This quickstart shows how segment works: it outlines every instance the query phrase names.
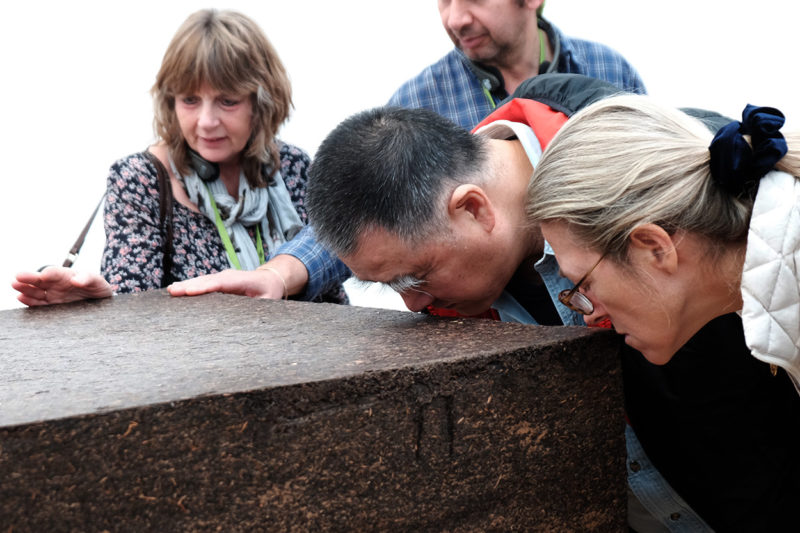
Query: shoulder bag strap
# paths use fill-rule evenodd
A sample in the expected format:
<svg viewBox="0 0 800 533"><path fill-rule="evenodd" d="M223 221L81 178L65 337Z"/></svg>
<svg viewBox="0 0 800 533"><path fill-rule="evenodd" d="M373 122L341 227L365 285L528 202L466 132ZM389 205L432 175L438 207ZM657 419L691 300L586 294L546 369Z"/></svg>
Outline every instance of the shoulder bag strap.
<svg viewBox="0 0 800 533"><path fill-rule="evenodd" d="M170 179L167 170L159 159L148 150L144 150L144 154L156 169L158 178L160 200L159 205L160 209L160 227L163 240L163 259L162 266L163 276L161 282L162 289L170 284L175 280L172 274L173 256L174 252L173 243L173 230L172 215L173 211L172 207L173 199Z"/></svg>
<svg viewBox="0 0 800 533"><path fill-rule="evenodd" d="M71 268L75 261L77 260L80 250L84 243L85 239L101 205L102 205L105 198L105 192L100 199L92 214L70 250L65 260L62 265L64 267ZM40 271L45 267L43 267L38 270Z"/></svg>

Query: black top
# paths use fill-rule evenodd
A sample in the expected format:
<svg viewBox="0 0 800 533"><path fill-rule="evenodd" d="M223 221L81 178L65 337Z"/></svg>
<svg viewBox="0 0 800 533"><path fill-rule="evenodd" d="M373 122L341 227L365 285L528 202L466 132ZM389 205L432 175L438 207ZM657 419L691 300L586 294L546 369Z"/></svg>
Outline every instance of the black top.
<svg viewBox="0 0 800 533"><path fill-rule="evenodd" d="M665 366L652 365L633 349L624 349L623 366L626 407L630 421L649 458L671 485L706 522L717 531L798 531L800 515L800 397L782 369L773 377L769 365L754 358L746 347L741 320L735 313L716 318L690 340Z"/></svg>

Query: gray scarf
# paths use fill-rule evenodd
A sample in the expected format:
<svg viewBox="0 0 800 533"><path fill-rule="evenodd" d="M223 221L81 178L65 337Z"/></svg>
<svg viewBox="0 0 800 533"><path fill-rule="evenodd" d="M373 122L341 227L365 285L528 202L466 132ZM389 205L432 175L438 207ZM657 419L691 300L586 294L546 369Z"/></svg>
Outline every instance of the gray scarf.
<svg viewBox="0 0 800 533"><path fill-rule="evenodd" d="M290 195L278 170L273 174L270 185L266 187L251 188L243 172L239 175L238 201L229 195L225 186L220 178L207 182L202 181L193 170L186 176L179 174L170 156L170 164L173 172L181 182L189 198L198 208L200 212L216 224L215 216L208 190L213 195L222 221L227 230L243 270L253 270L259 266L259 259L256 247L246 228L259 223L267 257L271 256L280 245L294 237L302 227L302 223L292 203ZM230 267L235 267L229 256Z"/></svg>

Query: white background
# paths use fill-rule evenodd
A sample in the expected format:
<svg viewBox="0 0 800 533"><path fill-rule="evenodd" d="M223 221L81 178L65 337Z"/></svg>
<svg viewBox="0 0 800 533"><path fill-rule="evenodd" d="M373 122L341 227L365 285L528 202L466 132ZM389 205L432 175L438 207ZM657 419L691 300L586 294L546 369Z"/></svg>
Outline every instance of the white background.
<svg viewBox="0 0 800 533"><path fill-rule="evenodd" d="M116 159L142 149L153 141L150 89L168 41L189 13L204 7L237 9L259 22L284 61L293 83L295 110L279 136L313 154L321 140L340 120L361 109L383 104L402 82L446 53L452 47L441 26L435 0L366 0L246 1L212 4L188 1L76 2L11 2L4 6L0 24L0 148L3 196L0 211L0 310L19 306L9 284L15 272L61 262L104 191L108 168ZM800 127L800 103L797 97L798 74L797 6L783 0L678 0L666 3L637 0L547 0L545 15L567 35L600 41L620 51L639 71L651 94L676 106L706 107L738 118L745 103L778 107L788 116L788 126ZM103 238L99 216L75 268L98 271ZM358 300L365 304L397 306L397 300Z"/></svg>

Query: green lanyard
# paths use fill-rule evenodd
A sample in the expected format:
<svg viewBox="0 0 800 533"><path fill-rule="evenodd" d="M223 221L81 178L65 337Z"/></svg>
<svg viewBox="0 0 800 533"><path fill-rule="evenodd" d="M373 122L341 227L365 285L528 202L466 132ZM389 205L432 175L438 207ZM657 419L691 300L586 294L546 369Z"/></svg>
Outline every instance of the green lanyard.
<svg viewBox="0 0 800 533"><path fill-rule="evenodd" d="M540 52L539 65L543 64L546 58L546 52L545 43L544 32L540 27L538 30L540 48ZM487 87L482 84L482 88L485 96L487 99L492 110L494 110L497 106L490 92Z"/></svg>
<svg viewBox="0 0 800 533"><path fill-rule="evenodd" d="M226 250L226 252L231 263L236 269L241 270L241 266L227 230L225 227L218 210L214 197L205 181L204 185L211 201L211 205L215 215L215 223ZM259 264L263 264L266 262L260 230L260 224L256 224L256 243L259 260Z"/></svg>
<svg viewBox="0 0 800 533"><path fill-rule="evenodd" d="M546 56L546 51L544 31L540 27L538 30L540 49L539 67L545 62Z"/></svg>
<svg viewBox="0 0 800 533"><path fill-rule="evenodd" d="M484 85L483 87L482 86L483 90L485 96L489 103L491 109L493 110L496 108L496 104L493 99L490 92L489 91Z"/></svg>

